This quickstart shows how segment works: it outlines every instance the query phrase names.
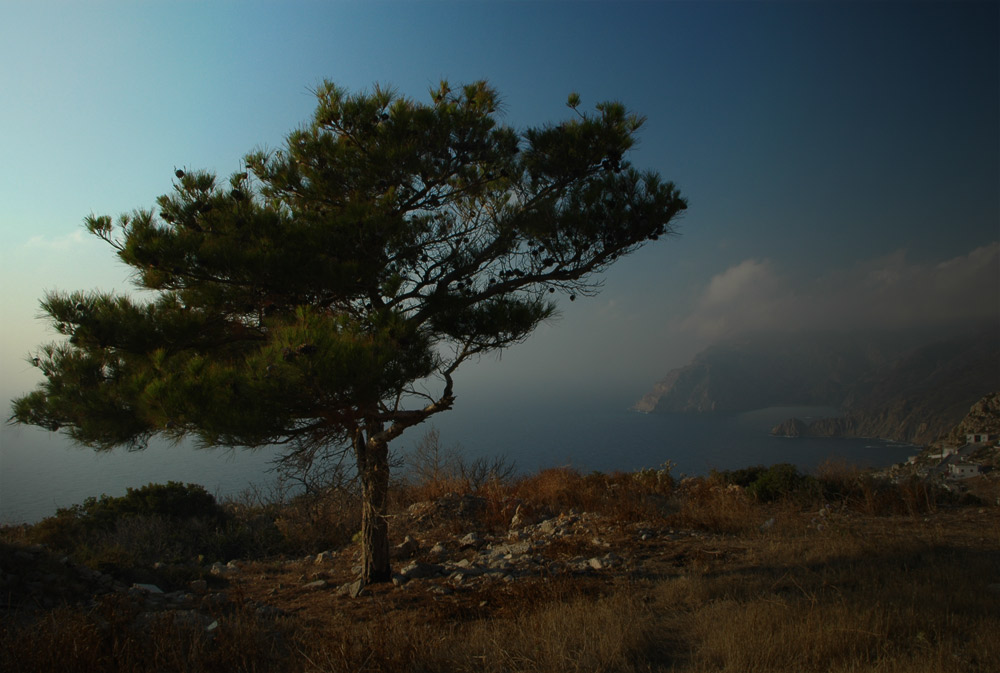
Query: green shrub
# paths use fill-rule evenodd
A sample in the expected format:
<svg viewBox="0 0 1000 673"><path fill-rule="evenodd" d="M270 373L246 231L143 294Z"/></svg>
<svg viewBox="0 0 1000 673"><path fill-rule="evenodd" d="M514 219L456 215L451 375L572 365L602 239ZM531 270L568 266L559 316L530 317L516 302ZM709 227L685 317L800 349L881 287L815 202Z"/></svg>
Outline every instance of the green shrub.
<svg viewBox="0 0 1000 673"><path fill-rule="evenodd" d="M92 567L106 569L119 568L131 565L146 565L159 561L181 561L195 556L234 550L232 544L220 543L220 533L231 527L224 510L201 485L169 482L165 484L149 484L140 488L129 488L124 496L114 497L104 495L88 498L81 504L58 509L54 516L48 517L32 527L28 535L31 541L45 544Z"/></svg>
<svg viewBox="0 0 1000 673"><path fill-rule="evenodd" d="M165 484L149 484L140 488L128 488L125 496L117 497L102 496L85 500L82 507L82 515L98 526L110 525L116 520L124 516L159 516L170 519L190 519L197 518L220 522L225 519L225 512L218 504L213 496L198 484L183 484L171 481Z"/></svg>
<svg viewBox="0 0 1000 673"><path fill-rule="evenodd" d="M83 543L87 536L88 527L80 515L82 510L78 504L68 508L59 508L54 516L47 517L30 528L26 535L28 541L35 543L41 543L67 553L73 550Z"/></svg>
<svg viewBox="0 0 1000 673"><path fill-rule="evenodd" d="M745 488L749 487L752 483L758 479L760 475L768 469L763 464L735 470L725 470L723 471L711 470L709 477L709 481L719 483L722 485L735 485Z"/></svg>
<svg viewBox="0 0 1000 673"><path fill-rule="evenodd" d="M766 467L760 465L731 471L711 471L710 480L723 485L736 485L746 489L746 492L760 502L770 502L787 498L808 498L819 497L822 490L818 481L812 476L801 474L793 464L781 463Z"/></svg>
<svg viewBox="0 0 1000 673"><path fill-rule="evenodd" d="M761 473L757 477L747 488L748 493L761 502L770 502L798 493L805 484L807 478L799 473L795 466L787 463L773 465Z"/></svg>

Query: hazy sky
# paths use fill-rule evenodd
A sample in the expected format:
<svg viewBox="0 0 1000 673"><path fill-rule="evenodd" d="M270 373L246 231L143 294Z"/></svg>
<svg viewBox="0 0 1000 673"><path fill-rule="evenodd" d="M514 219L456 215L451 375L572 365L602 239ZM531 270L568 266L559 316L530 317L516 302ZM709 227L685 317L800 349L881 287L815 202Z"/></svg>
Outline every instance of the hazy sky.
<svg viewBox="0 0 1000 673"><path fill-rule="evenodd" d="M105 245L85 233L81 220L90 213L113 215L151 205L170 188L174 166L232 173L249 150L280 146L285 134L308 119L315 103L310 90L325 77L354 90L385 82L422 101L441 78L460 83L485 78L502 92L507 123L517 128L567 117L566 95L577 90L586 105L615 98L649 119L630 160L675 182L691 203L676 238L662 240L617 263L599 297L564 304L562 319L544 326L525 344L459 372L458 389L522 387L559 396L570 386L633 387L637 399L651 384L713 339L743 328L917 324L931 319L1000 314L1000 55L998 2L807 2L240 2L8 2L0 13L0 284L0 402L33 388L39 376L24 360L38 344L55 338L37 318L39 297L48 289L126 288L127 271Z"/></svg>

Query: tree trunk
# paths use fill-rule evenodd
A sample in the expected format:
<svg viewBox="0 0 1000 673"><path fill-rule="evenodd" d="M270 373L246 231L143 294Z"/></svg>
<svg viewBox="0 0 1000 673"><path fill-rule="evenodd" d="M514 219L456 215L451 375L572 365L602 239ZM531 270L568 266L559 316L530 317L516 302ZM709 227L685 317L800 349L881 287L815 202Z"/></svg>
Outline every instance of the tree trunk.
<svg viewBox="0 0 1000 673"><path fill-rule="evenodd" d="M391 580L387 519L386 512L389 480L388 447L387 442L370 439L366 441L362 431L358 430L355 437L355 449L362 488L362 524L361 533L362 555L362 578L365 585Z"/></svg>

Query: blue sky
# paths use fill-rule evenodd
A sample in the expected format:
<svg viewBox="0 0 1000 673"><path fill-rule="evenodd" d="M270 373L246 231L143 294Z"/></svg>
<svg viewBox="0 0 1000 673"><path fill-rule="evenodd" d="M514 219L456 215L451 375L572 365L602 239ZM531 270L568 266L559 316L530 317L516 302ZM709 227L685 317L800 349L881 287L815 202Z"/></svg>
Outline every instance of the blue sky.
<svg viewBox="0 0 1000 673"><path fill-rule="evenodd" d="M230 174L251 149L280 146L285 134L309 118L315 101L309 91L325 77L354 90L382 82L421 100L442 77L456 83L486 78L502 93L507 123L517 128L564 118L567 93L578 91L585 105L616 98L648 119L632 162L674 181L691 202L676 239L663 240L617 263L598 297L565 304L561 319L542 327L527 343L461 371L458 390L529 388L554 395L583 385L634 390L636 399L669 370L713 340L744 329L915 325L922 322L981 316L998 320L1000 297L1000 10L997 2L739 2L49 2L5 3L0 34L0 279L0 375L2 400L31 389L39 379L24 359L38 344L55 338L35 316L44 290L127 289L127 273L106 246L85 234L81 220L90 213L115 215L152 204L169 189L175 165Z"/></svg>

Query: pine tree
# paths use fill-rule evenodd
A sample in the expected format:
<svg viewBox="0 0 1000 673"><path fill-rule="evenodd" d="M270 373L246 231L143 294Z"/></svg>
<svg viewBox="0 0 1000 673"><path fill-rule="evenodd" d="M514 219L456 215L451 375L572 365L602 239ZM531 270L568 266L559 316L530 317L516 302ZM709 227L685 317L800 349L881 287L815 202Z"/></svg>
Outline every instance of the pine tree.
<svg viewBox="0 0 1000 673"><path fill-rule="evenodd" d="M43 346L31 360L46 377L35 391L14 401L12 421L65 431L74 441L99 449L144 447L151 436L193 437L206 446L282 446L286 456L310 456L337 446L354 453L363 494L363 578L366 583L390 579L386 508L390 443L407 429L454 405L453 372L471 358L519 343L554 312L553 292L584 296L596 292L595 274L646 242L673 232L671 223L687 202L654 172L639 173L624 159L644 121L617 102L599 103L592 113L580 112L578 95L569 96L570 119L518 132L497 122L498 93L483 81L455 89L443 82L425 105L381 87L354 95L328 82L317 90L318 105L311 123L291 133L281 151L255 151L225 184L208 172L176 170L172 193L157 198L155 209L85 219L88 231L106 241L135 273L136 297L102 293L49 293L41 305L65 340Z"/></svg>

